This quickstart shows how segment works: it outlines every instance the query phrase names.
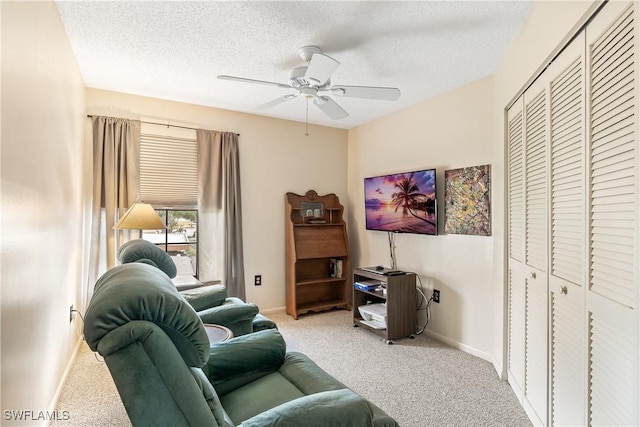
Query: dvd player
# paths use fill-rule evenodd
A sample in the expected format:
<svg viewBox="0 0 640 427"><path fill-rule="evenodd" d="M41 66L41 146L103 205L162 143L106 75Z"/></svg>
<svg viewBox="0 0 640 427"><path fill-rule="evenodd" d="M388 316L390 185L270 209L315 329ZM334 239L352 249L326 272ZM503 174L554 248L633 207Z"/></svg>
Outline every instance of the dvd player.
<svg viewBox="0 0 640 427"><path fill-rule="evenodd" d="M405 272L393 269L389 269L382 266L374 266L370 267L362 267L361 269L368 272L381 275L389 275L387 276L396 275L401 275L405 274Z"/></svg>

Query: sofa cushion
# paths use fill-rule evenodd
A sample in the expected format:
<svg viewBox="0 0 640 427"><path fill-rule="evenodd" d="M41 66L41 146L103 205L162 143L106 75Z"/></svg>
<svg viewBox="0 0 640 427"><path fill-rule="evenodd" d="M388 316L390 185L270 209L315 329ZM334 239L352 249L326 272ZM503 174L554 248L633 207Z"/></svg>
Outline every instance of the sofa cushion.
<svg viewBox="0 0 640 427"><path fill-rule="evenodd" d="M93 296L85 317L84 332L85 338L90 348L95 351L100 340L111 331L133 320L145 320L155 323L170 337L188 366L202 367L207 361L209 356L209 341L199 316L177 291L165 273L147 264L133 263L115 267L105 273L96 283Z"/></svg>
<svg viewBox="0 0 640 427"><path fill-rule="evenodd" d="M243 420L242 427L261 427L265 426L276 427L298 427L302 425L306 427L324 427L328 426L357 427L379 425L374 423L374 416L368 403L365 399L349 389L342 389L317 393L286 402L260 413L249 419ZM381 426L398 427L392 419L392 423L378 424Z"/></svg>
<svg viewBox="0 0 640 427"><path fill-rule="evenodd" d="M289 401L306 396L301 391L279 373L275 372L247 384L225 395L220 397L222 405L229 416L236 425L240 424L244 421L261 413Z"/></svg>
<svg viewBox="0 0 640 427"><path fill-rule="evenodd" d="M176 265L168 254L154 244L144 239L134 239L125 243L119 248L117 256L122 265L135 262L149 264L161 270L170 278L174 278L177 273Z"/></svg>

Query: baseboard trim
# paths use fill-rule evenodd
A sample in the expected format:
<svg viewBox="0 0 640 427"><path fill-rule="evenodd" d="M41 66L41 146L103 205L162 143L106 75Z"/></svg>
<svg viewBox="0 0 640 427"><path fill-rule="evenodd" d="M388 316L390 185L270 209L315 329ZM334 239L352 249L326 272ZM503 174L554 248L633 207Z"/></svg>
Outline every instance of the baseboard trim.
<svg viewBox="0 0 640 427"><path fill-rule="evenodd" d="M65 369L49 408L49 414L54 413L63 390L67 379L74 365L84 340L80 337L77 342L72 353L72 355ZM46 420L43 425L46 427L50 427L51 420Z"/></svg>
<svg viewBox="0 0 640 427"><path fill-rule="evenodd" d="M280 313L284 313L286 311L286 307L275 307L277 308L273 308L262 310L261 308L260 313L267 315L268 314Z"/></svg>
<svg viewBox="0 0 640 427"><path fill-rule="evenodd" d="M489 354L467 345L461 343L439 334L425 329L424 333L430 337L446 344L452 347L473 355L487 361L493 365L495 370L497 363L494 357Z"/></svg>
<svg viewBox="0 0 640 427"><path fill-rule="evenodd" d="M497 363L497 361L494 357L493 360L493 365L495 370L501 380L505 381L507 380L507 376L501 364Z"/></svg>

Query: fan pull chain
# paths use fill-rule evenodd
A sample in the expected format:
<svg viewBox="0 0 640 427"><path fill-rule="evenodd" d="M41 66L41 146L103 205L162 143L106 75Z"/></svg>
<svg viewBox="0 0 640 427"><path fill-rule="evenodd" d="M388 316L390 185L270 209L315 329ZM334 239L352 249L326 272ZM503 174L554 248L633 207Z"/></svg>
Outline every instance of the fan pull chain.
<svg viewBox="0 0 640 427"><path fill-rule="evenodd" d="M306 108L305 125L305 136L309 136L308 129L308 109L309 99L310 98L306 97Z"/></svg>

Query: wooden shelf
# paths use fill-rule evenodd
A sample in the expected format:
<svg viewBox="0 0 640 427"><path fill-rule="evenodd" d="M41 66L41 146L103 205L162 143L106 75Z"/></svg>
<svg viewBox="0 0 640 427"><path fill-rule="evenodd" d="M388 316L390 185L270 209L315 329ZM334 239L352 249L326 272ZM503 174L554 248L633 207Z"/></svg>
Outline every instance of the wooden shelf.
<svg viewBox="0 0 640 427"><path fill-rule="evenodd" d="M383 292L379 291L370 291L358 289L356 289L360 292L364 294L368 294L368 295L386 300L386 296Z"/></svg>
<svg viewBox="0 0 640 427"><path fill-rule="evenodd" d="M342 224L328 223L311 224L307 223L303 223L299 224L293 224L294 227L342 227Z"/></svg>
<svg viewBox="0 0 640 427"><path fill-rule="evenodd" d="M310 279L300 280L296 282L296 286L315 285L315 284L332 282L337 283L343 282L348 279L345 278L347 277L324 277L326 278L322 278Z"/></svg>
<svg viewBox="0 0 640 427"><path fill-rule="evenodd" d="M297 311L299 314L303 314L307 312L314 311L323 311L328 310L334 308L346 308L346 302L341 299L335 299L331 300L323 301L311 303L303 303L298 306Z"/></svg>
<svg viewBox="0 0 640 427"><path fill-rule="evenodd" d="M340 208L328 208L326 207L323 209L328 210L335 211L339 211L342 209ZM292 207L292 211L301 211L304 209L302 208L296 207Z"/></svg>
<svg viewBox="0 0 640 427"><path fill-rule="evenodd" d="M343 218L343 207L334 193L321 196L311 189L304 196L288 192L285 198L286 268L286 305L287 313L297 319L300 314L340 308L350 309L352 278L349 261L349 248L345 222ZM342 277L330 277L330 265L334 259L342 263ZM301 213L306 210L300 207L308 203L323 213L315 217L303 217ZM315 218L324 219L325 223L308 223Z"/></svg>

